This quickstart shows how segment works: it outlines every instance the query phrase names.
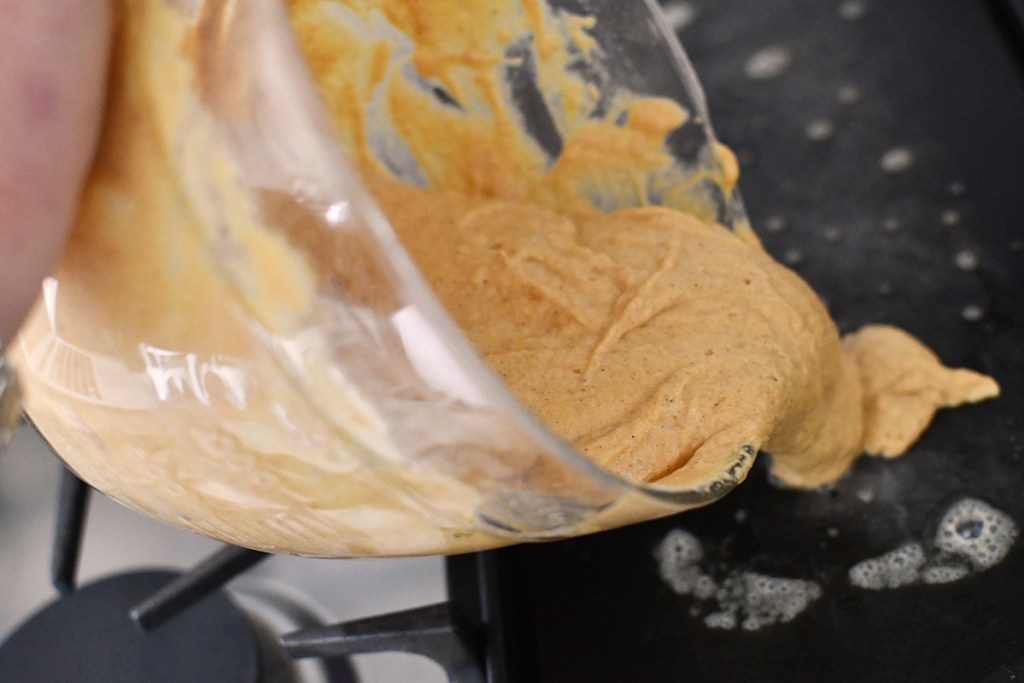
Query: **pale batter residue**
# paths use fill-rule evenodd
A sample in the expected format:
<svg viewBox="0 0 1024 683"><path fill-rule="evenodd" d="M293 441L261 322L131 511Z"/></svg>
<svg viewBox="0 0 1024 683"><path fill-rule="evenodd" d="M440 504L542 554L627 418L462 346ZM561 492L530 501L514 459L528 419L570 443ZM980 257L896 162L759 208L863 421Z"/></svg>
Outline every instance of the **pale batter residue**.
<svg viewBox="0 0 1024 683"><path fill-rule="evenodd" d="M673 178L684 188L695 184L671 166L665 138L688 121L688 113L666 99L619 94L614 116L601 114L585 84L555 56L597 49L591 44L556 51L555 40L579 41L589 26L564 15L545 19L543 26L573 26L561 36L538 30L535 3L486 3L487 10L445 3L294 0L293 24L343 142L359 161L373 193L413 257L453 317L518 398L558 434L608 469L634 479L679 484L725 467L744 448L763 449L773 455L773 475L790 485L813 486L836 480L862 451L890 456L904 452L928 425L936 409L997 395L996 382L975 372L946 369L923 345L898 329L872 325L842 340L823 305L799 276L775 262L746 230L729 231L677 192L641 192ZM545 151L524 130L502 86L501 62L516 59L535 61L539 91L550 99L573 97L558 104L562 153L550 163L537 163ZM730 193L737 174L731 155L716 145L712 171L690 171ZM410 151L415 161L409 169L393 162L393 149ZM370 128L391 121L387 145ZM639 206L604 213L599 188L613 206ZM533 34L533 49L511 50ZM364 68L353 68L350 59L364 60Z"/></svg>
<svg viewBox="0 0 1024 683"><path fill-rule="evenodd" d="M708 218L715 215L714 195L730 197L739 173L733 153L718 145L711 145L690 167L678 166L664 145L667 136L676 131L700 127L691 113L669 98L640 96L620 88L597 54L599 49L591 35L595 19L552 10L541 0L484 0L468 3L457 0L290 0L293 28L344 146L366 166L393 174L412 183L474 196L533 202L561 210L655 204L675 206Z"/></svg>

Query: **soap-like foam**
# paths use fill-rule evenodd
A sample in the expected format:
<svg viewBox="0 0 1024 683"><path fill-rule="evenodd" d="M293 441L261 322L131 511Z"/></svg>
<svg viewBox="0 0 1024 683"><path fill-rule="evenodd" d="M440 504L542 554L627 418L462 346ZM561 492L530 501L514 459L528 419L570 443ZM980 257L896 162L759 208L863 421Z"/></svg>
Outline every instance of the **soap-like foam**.
<svg viewBox="0 0 1024 683"><path fill-rule="evenodd" d="M731 575L723 582L723 587L716 596L721 610L705 618L705 624L711 627L727 628L725 620L716 619L717 615L726 614L731 615L734 628L736 620L744 630L755 631L767 626L790 621L802 612L815 600L821 596L821 588L815 582L801 579L775 577L753 572L744 572Z"/></svg>
<svg viewBox="0 0 1024 683"><path fill-rule="evenodd" d="M793 53L791 49L782 45L772 45L759 50L751 55L745 63L743 69L746 76L752 80L762 81L777 78L787 71L793 60Z"/></svg>
<svg viewBox="0 0 1024 683"><path fill-rule="evenodd" d="M1015 522L1005 513L980 500L965 498L953 505L941 519L934 541L936 547L951 554L959 554L969 559L974 568L980 570L987 569L999 563L1005 558L1017 537L1018 531Z"/></svg>
<svg viewBox="0 0 1024 683"><path fill-rule="evenodd" d="M676 529L668 533L656 550L660 576L675 593L682 595L692 595L700 599L706 599L714 595L718 587L711 577L703 573L698 565L704 555L701 543L693 534L681 529Z"/></svg>
<svg viewBox="0 0 1024 683"><path fill-rule="evenodd" d="M692 2L682 1L663 5L663 10L664 16L673 30L677 32L681 31L692 24L698 18L699 10Z"/></svg>
<svg viewBox="0 0 1024 683"><path fill-rule="evenodd" d="M719 582L700 565L705 556L703 546L697 537L685 530L675 529L667 534L655 551L660 576L675 593L692 597L701 602L690 607L690 615L697 617L706 612L702 622L709 628L724 629L742 628L754 632L769 625L791 621L821 595L821 588L815 582L801 579L776 577L754 572L732 570Z"/></svg>
<svg viewBox="0 0 1024 683"><path fill-rule="evenodd" d="M914 583L918 580L921 568L926 562L925 550L920 544L915 542L903 545L878 557L862 561L850 568L848 574L850 583L861 588L872 590L890 589Z"/></svg>
<svg viewBox="0 0 1024 683"><path fill-rule="evenodd" d="M697 536L683 529L674 529L667 533L655 550L659 575L675 594L695 600L688 608L689 614L709 628L730 630L738 628L753 631L793 620L823 594L821 587L814 581L797 578L777 577L750 571L716 567L712 574L704 546ZM1009 515L980 500L963 497L943 513L931 545L911 540L881 555L858 562L848 570L848 579L852 585L867 590L883 590L918 584L936 585L954 582L993 567L1004 559L1019 535L1016 523ZM831 526L827 531L829 538L839 538L839 529Z"/></svg>
<svg viewBox="0 0 1024 683"><path fill-rule="evenodd" d="M702 545L695 535L682 529L674 529L668 533L659 545L656 551L656 556L659 561L659 566L663 568L667 567L671 568L696 565L704 556Z"/></svg>
<svg viewBox="0 0 1024 683"><path fill-rule="evenodd" d="M937 584L950 583L967 577L970 573L970 567L957 564L937 564L926 568L921 573L921 580L927 584Z"/></svg>
<svg viewBox="0 0 1024 683"><path fill-rule="evenodd" d="M927 550L918 542L907 543L883 555L860 562L849 569L848 577L851 585L870 590L892 589L916 583L935 584L951 583L988 569L1002 561L1009 552L1018 535L1017 525L1010 516L982 501L964 497L946 510L939 522L931 549Z"/></svg>

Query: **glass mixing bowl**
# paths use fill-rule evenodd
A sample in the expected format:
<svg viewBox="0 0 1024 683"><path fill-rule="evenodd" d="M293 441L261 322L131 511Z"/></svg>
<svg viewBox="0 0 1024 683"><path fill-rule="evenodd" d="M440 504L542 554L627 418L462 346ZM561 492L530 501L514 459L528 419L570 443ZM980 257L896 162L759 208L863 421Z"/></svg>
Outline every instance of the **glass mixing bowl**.
<svg viewBox="0 0 1024 683"><path fill-rule="evenodd" d="M97 489L144 513L227 542L268 551L335 557L449 553L592 532L704 505L724 495L745 476L756 454L750 446L694 460L654 485L630 482L604 471L545 429L491 373L437 301L367 191L333 127L283 3L204 0L132 0L119 14L106 129L71 244L12 351L25 386L25 407L32 421L72 470ZM496 39L503 53L484 56L502 90L490 107L454 109L455 126L505 106L517 134L540 150L537 174L560 155L560 140L596 119L615 121L618 102L650 97L671 98L689 115L665 140L665 163L631 186L587 178L577 189L602 210L640 203L665 203L741 229L745 224L730 157L715 141L695 75L654 2L502 2L465 4L510 14ZM432 184L423 159L382 113L380 91L350 90L361 101L370 154L408 183ZM331 15L364 37L376 31L398 46L417 48L381 8L402 3L334 3ZM395 49L389 57L410 84L434 93L438 107L450 107L450 94L413 69L409 50ZM583 95L569 98L562 86L569 81Z"/></svg>

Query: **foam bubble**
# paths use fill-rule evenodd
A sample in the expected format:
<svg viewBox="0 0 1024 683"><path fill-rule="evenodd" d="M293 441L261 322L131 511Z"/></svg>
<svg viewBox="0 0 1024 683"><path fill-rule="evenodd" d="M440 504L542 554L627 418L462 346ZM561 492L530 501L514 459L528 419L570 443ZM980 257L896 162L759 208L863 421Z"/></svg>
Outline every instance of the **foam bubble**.
<svg viewBox="0 0 1024 683"><path fill-rule="evenodd" d="M771 45L755 52L747 60L744 65L744 74L752 80L767 80L779 77L788 69L792 61L792 53L790 49L782 45Z"/></svg>
<svg viewBox="0 0 1024 683"><path fill-rule="evenodd" d="M707 615L703 620L705 625L710 628L723 629L727 630L736 628L737 624L737 616L734 612L721 611Z"/></svg>
<svg viewBox="0 0 1024 683"><path fill-rule="evenodd" d="M843 104L854 104L860 101L863 97L863 92L857 85L847 84L840 87L837 91L836 96L838 101Z"/></svg>
<svg viewBox="0 0 1024 683"><path fill-rule="evenodd" d="M941 584L954 582L962 579L966 577L970 574L970 568L961 564L939 564L926 567L921 573L921 580L927 584Z"/></svg>
<svg viewBox="0 0 1024 683"><path fill-rule="evenodd" d="M764 220L764 229L769 233L775 234L783 232L788 226L788 221L783 215L772 215Z"/></svg>
<svg viewBox="0 0 1024 683"><path fill-rule="evenodd" d="M865 17L867 13L867 7L865 3L860 0L844 0L838 7L837 12L840 18L846 21L857 21Z"/></svg>
<svg viewBox="0 0 1024 683"><path fill-rule="evenodd" d="M656 554L663 562L690 564L694 564L703 558L703 550L700 542L693 534L681 529L675 529L670 531L659 545Z"/></svg>
<svg viewBox="0 0 1024 683"><path fill-rule="evenodd" d="M794 247L786 250L782 256L782 260L787 266L795 268L803 264L806 260L806 254L802 249Z"/></svg>
<svg viewBox="0 0 1024 683"><path fill-rule="evenodd" d="M828 227L822 232L823 239L830 244L838 244L843 238L843 229L836 227Z"/></svg>
<svg viewBox="0 0 1024 683"><path fill-rule="evenodd" d="M743 587L738 609L743 616L741 625L744 630L753 631L769 625L791 621L821 595L821 589L815 582L799 579L774 577L747 571L738 577Z"/></svg>
<svg viewBox="0 0 1024 683"><path fill-rule="evenodd" d="M663 8L664 15L670 26L677 32L682 30L692 24L696 19L698 15L698 10L694 4L690 2L684 1L670 4L666 4Z"/></svg>
<svg viewBox="0 0 1024 683"><path fill-rule="evenodd" d="M940 218L943 225L947 227L954 227L960 224L962 219L960 212L954 209L950 209L943 211Z"/></svg>
<svg viewBox="0 0 1024 683"><path fill-rule="evenodd" d="M875 497L875 490L869 486L863 486L865 487L858 488L854 495L863 503L870 503L874 501Z"/></svg>
<svg viewBox="0 0 1024 683"><path fill-rule="evenodd" d="M903 586L919 582L927 584L942 584L954 582L990 568L1003 560L1018 536L1017 525L1010 516L977 499L965 498L958 501L945 511L940 521L929 554L919 542L907 543L881 556L863 561L850 568L848 575L851 584L865 589L878 590Z"/></svg>
<svg viewBox="0 0 1024 683"><path fill-rule="evenodd" d="M908 170L913 164L915 159L912 151L906 147L899 146L887 150L882 156L880 160L880 165L883 170L888 173L899 173Z"/></svg>
<svg viewBox="0 0 1024 683"><path fill-rule="evenodd" d="M700 602L690 606L689 612L694 618L706 612L703 622L707 628L757 630L767 626L792 620L821 595L821 588L816 582L800 579L776 577L754 572L730 571L720 583L700 567L705 553L697 537L681 528L669 532L655 550L660 576L675 593L692 597Z"/></svg>
<svg viewBox="0 0 1024 683"><path fill-rule="evenodd" d="M954 257L954 264L956 268L962 271L969 272L977 270L980 264L980 257L976 252L970 249L964 249L957 252Z"/></svg>
<svg viewBox="0 0 1024 683"><path fill-rule="evenodd" d="M805 134L808 139L815 142L820 142L825 141L833 137L836 132L836 125L831 120L822 118L810 121L805 128Z"/></svg>
<svg viewBox="0 0 1024 683"><path fill-rule="evenodd" d="M896 234L902 230L902 223L897 217L888 217L883 220L883 230L888 234Z"/></svg>
<svg viewBox="0 0 1024 683"><path fill-rule="evenodd" d="M977 304L968 304L961 309L961 314L962 319L968 322L979 322L985 315L985 311L983 307Z"/></svg>
<svg viewBox="0 0 1024 683"><path fill-rule="evenodd" d="M718 586L711 576L702 574L695 579L692 594L699 599L706 600L715 595L718 590Z"/></svg>
<svg viewBox="0 0 1024 683"><path fill-rule="evenodd" d="M658 562L659 574L674 592L681 595L695 595L699 585L705 576L697 565L703 557L703 549L700 542L693 534L681 529L675 529L668 533L655 550L655 557Z"/></svg>
<svg viewBox="0 0 1024 683"><path fill-rule="evenodd" d="M924 548L919 543L913 542L901 546L878 557L865 560L851 567L847 574L852 585L869 590L878 590L898 587L914 583L918 580L921 567L926 563Z"/></svg>
<svg viewBox="0 0 1024 683"><path fill-rule="evenodd" d="M946 552L966 557L976 569L987 569L999 563L1009 551L1019 532L1012 518L982 501L971 498L966 498L959 501L950 508L940 521L934 541L936 547Z"/></svg>

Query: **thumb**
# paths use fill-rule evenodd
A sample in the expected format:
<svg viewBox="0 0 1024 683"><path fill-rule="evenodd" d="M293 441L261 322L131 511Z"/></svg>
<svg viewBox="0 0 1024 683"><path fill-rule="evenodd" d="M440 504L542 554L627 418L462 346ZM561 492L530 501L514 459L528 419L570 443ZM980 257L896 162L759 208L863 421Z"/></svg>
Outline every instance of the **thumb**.
<svg viewBox="0 0 1024 683"><path fill-rule="evenodd" d="M0 0L0 341L9 341L37 296L41 280L53 266L65 242L100 130L112 14L109 0Z"/></svg>

